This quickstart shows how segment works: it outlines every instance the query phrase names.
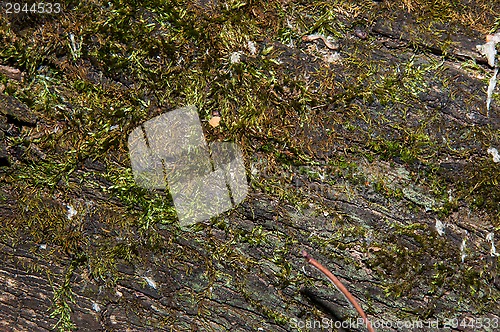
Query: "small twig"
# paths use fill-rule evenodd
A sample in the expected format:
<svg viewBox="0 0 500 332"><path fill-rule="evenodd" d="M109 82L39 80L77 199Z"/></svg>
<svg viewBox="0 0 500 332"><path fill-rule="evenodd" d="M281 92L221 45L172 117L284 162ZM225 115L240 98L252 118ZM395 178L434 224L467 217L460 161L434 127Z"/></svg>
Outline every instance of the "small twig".
<svg viewBox="0 0 500 332"><path fill-rule="evenodd" d="M375 332L372 326L363 310L354 297L341 282L338 278L320 263L309 255L306 251L302 251L302 255L307 261L321 272L332 281L332 282L343 294L349 301L354 307L360 316L362 317L369 332Z"/></svg>

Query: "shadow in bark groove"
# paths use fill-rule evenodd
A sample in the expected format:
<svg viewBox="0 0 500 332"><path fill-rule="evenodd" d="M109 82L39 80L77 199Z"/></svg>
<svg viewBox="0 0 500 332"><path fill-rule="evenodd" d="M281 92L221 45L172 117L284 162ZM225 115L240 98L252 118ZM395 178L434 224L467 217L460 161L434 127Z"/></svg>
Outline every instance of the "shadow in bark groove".
<svg viewBox="0 0 500 332"><path fill-rule="evenodd" d="M326 314L329 315L332 320L330 323L330 327L336 323L340 324L345 321L342 317L342 315L335 307L332 303L327 301L322 298L323 297L309 288L302 288L301 293L307 297L312 303L316 307ZM353 332L358 330L346 329L341 327L337 331L346 332Z"/></svg>

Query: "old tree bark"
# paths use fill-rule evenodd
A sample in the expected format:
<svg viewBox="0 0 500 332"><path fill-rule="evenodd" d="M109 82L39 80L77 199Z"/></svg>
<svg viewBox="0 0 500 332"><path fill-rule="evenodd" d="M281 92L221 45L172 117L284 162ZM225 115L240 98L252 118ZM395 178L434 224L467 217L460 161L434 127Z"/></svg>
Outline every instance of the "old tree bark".
<svg viewBox="0 0 500 332"><path fill-rule="evenodd" d="M303 249L330 269L351 290L378 331L436 331L449 327L456 331L500 330L500 271L496 240L500 238L499 200L499 165L486 150L499 147L500 101L495 94L490 111L486 110L486 88L493 71L475 48L485 42L485 31L452 17L456 10L465 18L468 10L480 20L500 9L495 0L481 6L464 1L450 5L447 13L435 13L410 1L400 7L384 2L373 2L357 16L339 2L330 21L342 28L338 53L319 40L304 42L297 36L290 45L267 36L255 37L256 55L249 47L240 54L242 65L224 63L216 76L208 69L208 84L198 90L207 107L225 99L232 81L243 91L248 77L269 78L274 67L275 82L255 88L270 106L251 121L244 108L221 116L228 124L219 131L206 126L207 140L237 139L244 149L251 190L243 205L187 231L178 227L168 192L149 192L133 185L125 140L132 127L191 98L186 92L174 92L163 102L150 95L148 107L126 105L111 98L133 94L140 97L149 93L139 80L151 64L136 64L133 72L105 70L105 61L78 47L107 47L115 32L103 30L110 38L102 41L99 28L78 40L74 21L89 31L84 20L8 15L2 18L2 37L7 43L0 53L0 128L0 218L2 225L0 248L0 331L44 331L54 329L88 331L365 331L361 325L331 327L359 318L340 293L300 257ZM31 62L30 44L22 51L12 51L31 35L59 43ZM235 10L234 15L279 21L270 8L251 3ZM119 116L89 99L75 100L72 95L103 95L125 111ZM224 10L202 1L189 10L197 15L211 7L213 17L224 17ZM163 47L174 52L185 47L186 59L202 55L175 41ZM196 75L180 61L167 75ZM158 20L158 12L137 12L120 15ZM172 16L171 29L184 29L181 16ZM116 129L105 119L121 116ZM224 26L224 19L209 21L208 26ZM98 108L102 118L85 114ZM406 326L377 326L399 322L410 324ZM301 12L305 21L316 16ZM314 33L321 23L302 34ZM231 102L245 104L236 95ZM259 76L247 68L263 70ZM290 27L299 19L290 16ZM126 109L142 109L133 115ZM96 12L112 9L97 6ZM16 70L27 71L24 79ZM109 16L110 26L118 16ZM289 10L293 4L280 3ZM105 27L104 20L93 23Z"/></svg>

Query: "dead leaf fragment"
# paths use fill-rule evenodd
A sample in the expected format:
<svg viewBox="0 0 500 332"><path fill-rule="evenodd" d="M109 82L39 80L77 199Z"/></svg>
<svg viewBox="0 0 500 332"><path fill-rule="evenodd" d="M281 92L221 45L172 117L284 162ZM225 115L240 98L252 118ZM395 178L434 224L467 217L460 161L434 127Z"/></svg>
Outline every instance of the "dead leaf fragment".
<svg viewBox="0 0 500 332"><path fill-rule="evenodd" d="M486 36L486 42L490 42L499 43L500 41L500 33L496 33L494 34L490 34Z"/></svg>
<svg viewBox="0 0 500 332"><path fill-rule="evenodd" d="M489 111L493 93L497 82L497 77L499 69L500 68L496 68L491 78L490 77L487 93L487 110Z"/></svg>
<svg viewBox="0 0 500 332"><path fill-rule="evenodd" d="M379 251L382 250L382 248L374 246L371 246L368 248L370 251L377 252Z"/></svg>
<svg viewBox="0 0 500 332"><path fill-rule="evenodd" d="M318 39L322 40L326 47L332 50L337 50L339 49L339 45L332 39L328 36L328 37L318 34L314 34L310 35L306 35L301 38L305 42L310 42Z"/></svg>
<svg viewBox="0 0 500 332"><path fill-rule="evenodd" d="M498 66L496 62L496 54L497 56L496 44L500 42L500 33L494 33L496 34L486 36L486 43L482 45L475 45L478 52L486 57L488 61L489 66L495 68L495 70L491 78L490 77L487 93L487 99L486 103L488 114L488 116L494 90L496 86L497 81L497 77L499 70Z"/></svg>
<svg viewBox="0 0 500 332"><path fill-rule="evenodd" d="M486 56L488 63L491 67L494 67L495 65L496 49L495 44L497 44L493 41L490 41L485 44L476 46L477 49L480 54Z"/></svg>
<svg viewBox="0 0 500 332"><path fill-rule="evenodd" d="M213 117L209 120L209 124L214 128L218 127L220 123L221 119L221 117L219 116L215 116Z"/></svg>

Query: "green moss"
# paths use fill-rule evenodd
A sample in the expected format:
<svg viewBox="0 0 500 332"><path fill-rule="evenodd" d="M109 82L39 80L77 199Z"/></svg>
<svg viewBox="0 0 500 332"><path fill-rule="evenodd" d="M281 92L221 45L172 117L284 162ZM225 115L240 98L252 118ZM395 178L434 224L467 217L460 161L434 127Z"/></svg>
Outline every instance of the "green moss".
<svg viewBox="0 0 500 332"><path fill-rule="evenodd" d="M490 287L482 283L486 275L481 276L476 267L470 266L457 262L457 249L450 246L444 238L437 237L435 232L431 232L426 225L414 224L402 227L394 224L391 231L392 235L386 240L394 244L375 253L376 259L372 261L372 268L382 269L389 278L385 288L386 295L393 297L404 297L416 292L424 292L425 294L441 296L444 292L453 292L455 296L464 299L484 308L484 301L492 304L493 299L487 297L484 293L477 299L477 293ZM417 243L418 247L407 248L406 244L409 237ZM485 265L483 272L490 276L495 273ZM418 313L422 318L426 318L425 313ZM435 258L432 253L439 253Z"/></svg>
<svg viewBox="0 0 500 332"><path fill-rule="evenodd" d="M72 322L71 315L73 311L71 306L75 304L74 294L71 288L71 278L78 264L76 261L71 263L64 276L61 285L57 288L53 285L51 285L54 290L53 305L51 309L50 317L58 319L56 324L52 327L58 331L71 331L77 329L76 325Z"/></svg>

